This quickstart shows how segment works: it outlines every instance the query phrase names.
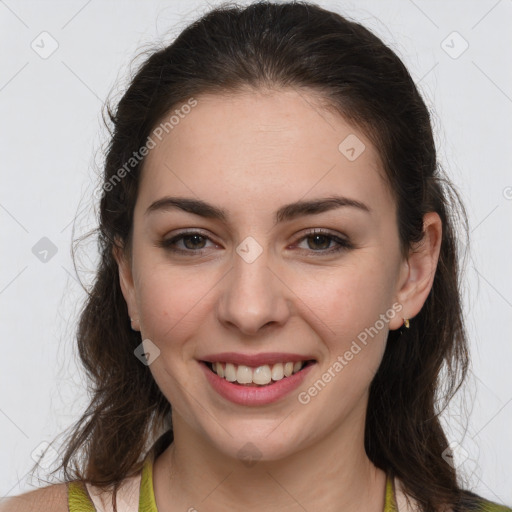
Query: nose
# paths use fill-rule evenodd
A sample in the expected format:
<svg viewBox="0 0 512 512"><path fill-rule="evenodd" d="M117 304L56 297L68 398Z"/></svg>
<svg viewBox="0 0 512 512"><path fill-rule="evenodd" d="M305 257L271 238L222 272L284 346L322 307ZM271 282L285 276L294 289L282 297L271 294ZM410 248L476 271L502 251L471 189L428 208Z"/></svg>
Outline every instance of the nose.
<svg viewBox="0 0 512 512"><path fill-rule="evenodd" d="M271 269L265 250L255 261L249 263L235 253L233 267L224 280L224 285L221 291L217 311L219 320L229 329L236 329L244 335L252 335L259 334L263 329L272 326L284 325L290 315L291 293L289 289L277 273Z"/></svg>

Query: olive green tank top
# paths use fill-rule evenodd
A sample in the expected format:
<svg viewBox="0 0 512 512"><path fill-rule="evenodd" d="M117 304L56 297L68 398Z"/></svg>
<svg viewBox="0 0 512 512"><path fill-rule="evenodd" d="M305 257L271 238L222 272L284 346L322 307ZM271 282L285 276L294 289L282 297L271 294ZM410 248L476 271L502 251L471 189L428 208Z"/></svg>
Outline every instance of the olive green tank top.
<svg viewBox="0 0 512 512"><path fill-rule="evenodd" d="M139 499L137 503L125 503L123 507L118 506L118 512L158 512L154 495L152 479L152 458L147 458L144 464L140 479ZM112 506L103 508L96 508L86 487L80 482L73 481L68 483L68 506L70 512L103 512L103 510L113 510ZM385 507L383 512L397 512L396 506L394 499L391 478L388 476L386 487Z"/></svg>
<svg viewBox="0 0 512 512"><path fill-rule="evenodd" d="M158 512L153 489L152 472L154 456L149 456L145 459L144 464L140 477L139 497L138 501L132 496L132 503L125 502L122 507L117 504L118 512ZM86 486L81 482L74 481L68 483L68 506L70 512L100 512L113 510L112 505L100 508L95 506ZM392 480L389 474L386 483L385 503L384 512L397 512Z"/></svg>
<svg viewBox="0 0 512 512"><path fill-rule="evenodd" d="M142 471L136 476L130 478L130 485L125 486L124 491L118 494L117 508L119 512L158 512L153 487L153 464L157 457L167 447L170 433L167 432L159 438L145 457ZM79 481L68 482L68 504L69 512L112 512L111 495L107 499L94 494L93 488ZM400 480L395 479L388 471L386 483L384 512L408 512L414 510L405 499ZM474 508L474 512L512 512L512 509L489 501L483 500L479 507ZM414 500L411 501L414 507Z"/></svg>
<svg viewBox="0 0 512 512"><path fill-rule="evenodd" d="M154 496L152 476L153 457L146 457L140 477L135 480L139 483L138 501L136 492L129 495L130 499L121 501L122 506L119 505L120 501L118 497L117 506L118 512L158 512ZM68 507L70 512L104 512L113 510L112 505L108 506L104 501L98 501L96 505L93 500L87 486L78 481L73 481L68 483Z"/></svg>

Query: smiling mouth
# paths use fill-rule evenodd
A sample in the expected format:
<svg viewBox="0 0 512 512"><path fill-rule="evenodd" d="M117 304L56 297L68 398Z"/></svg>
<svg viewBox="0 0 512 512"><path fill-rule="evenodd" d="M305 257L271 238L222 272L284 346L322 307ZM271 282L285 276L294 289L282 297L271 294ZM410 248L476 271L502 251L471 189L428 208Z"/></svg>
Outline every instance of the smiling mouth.
<svg viewBox="0 0 512 512"><path fill-rule="evenodd" d="M277 363L272 365L264 365L254 368L244 365L237 365L230 363L226 363L202 361L211 371L221 378L236 385L248 387L264 387L280 381L289 377L316 363L316 360L311 359L306 361Z"/></svg>

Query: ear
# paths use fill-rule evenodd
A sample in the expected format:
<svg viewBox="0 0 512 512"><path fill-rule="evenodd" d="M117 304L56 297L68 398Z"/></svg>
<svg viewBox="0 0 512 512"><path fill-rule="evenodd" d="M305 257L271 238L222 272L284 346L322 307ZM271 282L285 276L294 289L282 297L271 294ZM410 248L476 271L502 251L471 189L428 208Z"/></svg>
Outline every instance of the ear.
<svg viewBox="0 0 512 512"><path fill-rule="evenodd" d="M397 302L401 304L403 309L390 323L390 329L397 329L403 325L403 319L410 319L417 315L423 306L429 294L432 287L439 257L442 237L442 222L437 212L428 212L423 219L423 239L414 245L409 252L408 258L403 262L397 295Z"/></svg>
<svg viewBox="0 0 512 512"><path fill-rule="evenodd" d="M137 331L140 330L139 317L138 313L132 272L130 259L126 255L122 245L117 238L112 248L112 254L118 265L120 285L124 298L126 302L132 328Z"/></svg>

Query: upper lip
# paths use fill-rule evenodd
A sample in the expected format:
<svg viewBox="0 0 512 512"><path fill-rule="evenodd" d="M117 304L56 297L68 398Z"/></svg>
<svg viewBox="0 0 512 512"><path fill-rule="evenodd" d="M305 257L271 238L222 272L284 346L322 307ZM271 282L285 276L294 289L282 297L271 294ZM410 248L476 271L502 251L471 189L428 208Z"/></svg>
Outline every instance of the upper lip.
<svg viewBox="0 0 512 512"><path fill-rule="evenodd" d="M232 352L223 352L225 353L211 354L198 359L202 361L212 363L216 362L231 363L237 365L244 365L254 367L262 366L266 364L270 365L278 363L294 362L303 361L314 360L314 357L307 355L288 353L276 353L278 352L253 354L252 355Z"/></svg>

